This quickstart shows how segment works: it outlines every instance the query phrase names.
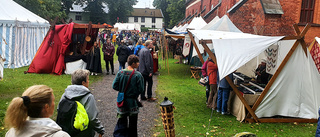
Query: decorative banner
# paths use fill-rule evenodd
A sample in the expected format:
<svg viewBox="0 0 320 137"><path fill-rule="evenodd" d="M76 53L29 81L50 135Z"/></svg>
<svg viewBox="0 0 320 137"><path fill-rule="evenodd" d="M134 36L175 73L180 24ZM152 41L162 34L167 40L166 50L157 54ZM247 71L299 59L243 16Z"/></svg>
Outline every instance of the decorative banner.
<svg viewBox="0 0 320 137"><path fill-rule="evenodd" d="M311 49L309 47L310 53L312 57L319 72L320 74L320 49L319 44L316 40L311 46L312 46Z"/></svg>
<svg viewBox="0 0 320 137"><path fill-rule="evenodd" d="M185 35L184 43L183 48L183 56L185 57L189 55L190 51L191 44L191 40L189 36L190 35Z"/></svg>
<svg viewBox="0 0 320 137"><path fill-rule="evenodd" d="M265 51L267 55L266 64L266 72L270 74L274 74L274 72L275 72L277 68L276 69L277 64L278 54L278 49L279 49L278 45L274 44L272 45Z"/></svg>

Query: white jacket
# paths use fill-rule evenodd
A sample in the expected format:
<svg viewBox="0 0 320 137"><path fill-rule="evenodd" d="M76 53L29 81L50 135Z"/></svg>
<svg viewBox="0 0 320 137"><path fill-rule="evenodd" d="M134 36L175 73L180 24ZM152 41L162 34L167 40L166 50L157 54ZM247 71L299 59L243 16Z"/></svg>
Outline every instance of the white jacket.
<svg viewBox="0 0 320 137"><path fill-rule="evenodd" d="M12 128L7 132L5 137L70 137L66 132L62 131L61 127L60 126L56 124L56 122L49 118L32 118L28 117L30 118L26 121L24 128L18 131L17 131L13 128Z"/></svg>

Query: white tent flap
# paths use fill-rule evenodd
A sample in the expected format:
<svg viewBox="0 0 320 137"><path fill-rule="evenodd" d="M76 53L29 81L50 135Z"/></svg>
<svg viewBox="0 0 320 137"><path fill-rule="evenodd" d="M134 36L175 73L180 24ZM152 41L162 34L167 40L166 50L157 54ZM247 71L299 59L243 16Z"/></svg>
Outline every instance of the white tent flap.
<svg viewBox="0 0 320 137"><path fill-rule="evenodd" d="M294 52L276 79L261 103L255 112L258 118L264 117L268 117L280 115L281 116L297 117L302 118L312 118L317 119L319 116L318 111L320 104L320 96L318 95L320 87L320 75L314 75L319 73L318 72L316 67L309 52L307 52L308 58L305 54L300 44Z"/></svg>

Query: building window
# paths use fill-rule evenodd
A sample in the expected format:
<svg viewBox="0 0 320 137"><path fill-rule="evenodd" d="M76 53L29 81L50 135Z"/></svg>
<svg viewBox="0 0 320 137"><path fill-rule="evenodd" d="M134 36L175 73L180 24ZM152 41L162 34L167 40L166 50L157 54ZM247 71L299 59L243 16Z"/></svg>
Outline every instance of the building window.
<svg viewBox="0 0 320 137"><path fill-rule="evenodd" d="M81 12L76 12L76 14L81 14Z"/></svg>
<svg viewBox="0 0 320 137"><path fill-rule="evenodd" d="M141 17L141 22L145 22L145 17Z"/></svg>
<svg viewBox="0 0 320 137"><path fill-rule="evenodd" d="M82 20L82 16L80 15L76 15L75 18L75 20L80 21Z"/></svg>
<svg viewBox="0 0 320 137"><path fill-rule="evenodd" d="M134 22L138 22L138 17L134 17Z"/></svg>
<svg viewBox="0 0 320 137"><path fill-rule="evenodd" d="M156 23L156 18L154 16L152 19L152 23Z"/></svg>
<svg viewBox="0 0 320 137"><path fill-rule="evenodd" d="M152 25L152 28L155 28L155 25Z"/></svg>
<svg viewBox="0 0 320 137"><path fill-rule="evenodd" d="M314 1L316 0L303 0L302 3L301 9L300 22L303 23L311 23L313 22L314 6Z"/></svg>
<svg viewBox="0 0 320 137"><path fill-rule="evenodd" d="M141 27L145 27L145 25L141 25Z"/></svg>

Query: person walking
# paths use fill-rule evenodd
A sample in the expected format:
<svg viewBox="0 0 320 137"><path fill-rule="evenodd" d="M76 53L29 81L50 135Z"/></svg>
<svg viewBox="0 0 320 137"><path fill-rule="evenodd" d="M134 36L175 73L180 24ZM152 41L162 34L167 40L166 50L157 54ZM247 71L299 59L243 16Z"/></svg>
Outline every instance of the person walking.
<svg viewBox="0 0 320 137"><path fill-rule="evenodd" d="M144 88L144 81L143 77L140 72L133 70L139 66L139 59L138 57L134 55L130 55L128 58L128 65L127 69L124 69L118 72L113 82L112 87L117 91L124 93L124 105L121 107L117 107L117 114L118 120L115 128L113 133L114 137L136 137L138 136L137 131L137 124L139 109L142 105L138 100L139 95L143 92Z"/></svg>
<svg viewBox="0 0 320 137"><path fill-rule="evenodd" d="M212 108L210 109L215 109L217 105L216 103L217 95L217 74L218 68L216 64L215 64L211 58L210 58L208 63L207 66L207 71L209 78L210 91L208 100L207 107Z"/></svg>
<svg viewBox="0 0 320 137"><path fill-rule="evenodd" d="M152 40L147 40L145 44L146 46L142 49L140 50L139 55L140 60L140 64L137 70L141 73L142 73L143 77L145 82L144 81L144 85L145 87L148 82L147 93L148 98L145 97L146 88L141 95L141 100L155 101L157 99L152 97L152 92L153 78L152 80L153 72L153 58L149 50L153 48L153 45Z"/></svg>
<svg viewBox="0 0 320 137"><path fill-rule="evenodd" d="M23 92L22 97L15 97L10 103L6 112L5 121L5 125L11 129L6 133L5 137L49 137L47 136L54 137L70 137L67 132L62 131L62 128L54 121L49 118L53 115L55 106L55 99L53 91L50 87L43 85L35 85L30 87Z"/></svg>
<svg viewBox="0 0 320 137"><path fill-rule="evenodd" d="M106 69L107 73L106 73L108 76L109 72L109 63L111 68L112 74L113 75L115 75L114 70L113 56L115 52L115 48L113 44L112 44L110 39L107 39L107 40L106 44L103 44L103 46L102 50L104 54L104 58L106 65Z"/></svg>
<svg viewBox="0 0 320 137"><path fill-rule="evenodd" d="M66 88L64 93L61 98L59 104L63 99L67 98L71 100L76 100L80 102L84 107L88 115L89 120L89 124L87 129L78 133L75 137L93 137L95 136L95 132L97 132L101 135L103 135L105 131L105 130L103 126L98 118L98 114L99 112L97 108L95 99L93 95L88 88L89 86L89 76L90 72L87 70L79 69L72 73L71 78L72 85L70 85Z"/></svg>
<svg viewBox="0 0 320 137"><path fill-rule="evenodd" d="M87 65L86 69L90 71L91 73L91 75L97 75L97 73L102 73L101 62L100 49L97 43L98 42L96 42L95 41L93 46L89 52L87 61Z"/></svg>
<svg viewBox="0 0 320 137"><path fill-rule="evenodd" d="M119 72L123 67L123 69L125 68L125 64L127 61L129 55L129 51L128 47L124 45L124 41L122 40L120 43L119 47L117 48L116 55L118 56L119 66Z"/></svg>
<svg viewBox="0 0 320 137"><path fill-rule="evenodd" d="M140 50L144 48L145 47L142 42L142 40L139 40L137 44L139 44L135 47L134 54L139 57L139 54Z"/></svg>

